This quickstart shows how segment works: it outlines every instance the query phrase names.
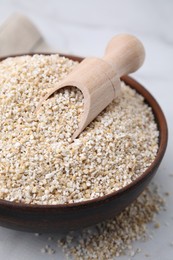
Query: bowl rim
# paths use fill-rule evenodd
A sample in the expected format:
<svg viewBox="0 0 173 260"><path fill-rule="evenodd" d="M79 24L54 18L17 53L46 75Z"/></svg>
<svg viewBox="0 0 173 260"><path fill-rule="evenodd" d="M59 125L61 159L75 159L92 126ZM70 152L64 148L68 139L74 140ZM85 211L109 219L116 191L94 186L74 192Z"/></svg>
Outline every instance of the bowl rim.
<svg viewBox="0 0 173 260"><path fill-rule="evenodd" d="M118 190L97 198L91 199L84 201L65 204L28 204L24 202L20 202L8 201L0 198L0 206L5 206L13 208L26 208L35 210L46 209L55 209L66 210L78 207L78 208L89 207L94 207L99 204L102 204L113 199L122 195L122 193L134 188L138 184L147 176L158 167L163 157L166 150L168 139L168 128L165 116L160 106L156 100L150 92L142 85L136 81L136 80L129 76L126 75L120 78L138 93L144 97L144 101L151 107L156 121L159 132L159 146L156 157L149 167L142 174L129 184L122 188ZM0 58L0 62L7 58L11 58L25 55L32 56L36 54L40 55L51 55L58 54L67 58L71 59L75 61L81 62L84 58L79 56L74 55L70 55L62 53L52 52L34 52L30 53L22 53L18 54L1 56ZM138 90L139 87L139 92Z"/></svg>

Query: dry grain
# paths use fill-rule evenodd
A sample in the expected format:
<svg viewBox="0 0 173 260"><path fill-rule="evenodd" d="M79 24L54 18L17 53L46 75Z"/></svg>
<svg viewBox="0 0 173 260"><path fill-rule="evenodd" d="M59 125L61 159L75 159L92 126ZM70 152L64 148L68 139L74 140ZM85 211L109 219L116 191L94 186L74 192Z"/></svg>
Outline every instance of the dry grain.
<svg viewBox="0 0 173 260"><path fill-rule="evenodd" d="M153 221L159 211L163 208L164 202L158 191L156 191L151 184L137 199L119 215L111 219L97 225L93 227L85 229L80 232L72 232L58 240L58 246L60 246L69 259L82 260L94 260L92 259L107 260L114 259L122 255L133 256L136 254L140 253L141 249L140 248L134 249L134 242L139 240L143 240L150 239L150 232L147 228L147 224ZM140 260L140 256L136 258ZM156 227L159 228L160 225Z"/></svg>
<svg viewBox="0 0 173 260"><path fill-rule="evenodd" d="M122 89L121 96L112 102L86 129L73 143L71 138L78 125L83 108L83 97L80 91L74 88L68 88L61 90L44 104L39 114L33 113L42 95L46 93L52 86L67 76L77 63L66 58L55 55L33 55L6 59L0 63L0 184L0 198L11 201L39 204L57 204L78 202L99 197L120 189L130 183L144 172L154 160L158 149L158 131L151 108L145 103L143 97L122 82L121 85Z"/></svg>

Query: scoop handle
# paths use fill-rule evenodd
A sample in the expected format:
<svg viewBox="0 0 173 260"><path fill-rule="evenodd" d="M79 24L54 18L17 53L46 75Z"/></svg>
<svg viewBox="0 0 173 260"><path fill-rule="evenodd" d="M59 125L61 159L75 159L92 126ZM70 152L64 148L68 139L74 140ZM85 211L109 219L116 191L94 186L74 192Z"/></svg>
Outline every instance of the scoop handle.
<svg viewBox="0 0 173 260"><path fill-rule="evenodd" d="M112 66L116 74L120 77L127 74L134 72L138 69L140 68L144 61L145 57L145 52L142 42L134 36L126 34L121 34L113 37L108 44L105 51L105 56L104 54L103 60L104 60Z"/></svg>

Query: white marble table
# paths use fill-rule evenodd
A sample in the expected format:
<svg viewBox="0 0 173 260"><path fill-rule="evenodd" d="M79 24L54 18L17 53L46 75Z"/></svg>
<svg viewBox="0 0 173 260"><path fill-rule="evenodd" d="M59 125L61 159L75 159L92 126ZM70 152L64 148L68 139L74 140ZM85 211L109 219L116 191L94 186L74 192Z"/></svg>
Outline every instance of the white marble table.
<svg viewBox="0 0 173 260"><path fill-rule="evenodd" d="M106 43L115 33L126 32L136 34L143 41L146 48L147 57L144 66L139 72L135 73L134 77L145 86L153 94L160 104L167 118L169 129L169 141L166 154L157 174L154 180L160 187L162 192L169 191L170 195L167 200L167 211L162 213L158 216L161 226L154 234L153 239L139 245L144 250L140 255L136 255L133 259L168 260L173 260L173 248L170 244L173 239L173 180L170 176L173 172L173 88L172 84L173 74L173 1L169 0L135 0L131 1L125 0L89 0L85 1L75 0L48 0L31 0L27 1L17 0L0 0L0 23L15 11L19 11L29 16L35 23L46 38L49 44L56 50L67 53L85 56L86 55L102 55ZM14 260L57 259L64 259L62 253L57 250L55 254L50 256L41 254L40 249L47 244L47 234L37 237L31 234L6 229L0 227L0 259ZM50 242L55 249L56 247L54 242ZM145 253L151 255L146 258ZM128 259L126 256L120 259Z"/></svg>

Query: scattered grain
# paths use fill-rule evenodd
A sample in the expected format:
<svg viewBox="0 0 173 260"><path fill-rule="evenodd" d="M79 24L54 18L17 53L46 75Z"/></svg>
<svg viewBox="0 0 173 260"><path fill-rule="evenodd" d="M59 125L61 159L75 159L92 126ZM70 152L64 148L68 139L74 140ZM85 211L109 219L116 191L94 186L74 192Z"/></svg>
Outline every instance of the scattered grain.
<svg viewBox="0 0 173 260"><path fill-rule="evenodd" d="M165 192L164 195L166 196L170 196L170 192Z"/></svg>
<svg viewBox="0 0 173 260"><path fill-rule="evenodd" d="M34 234L36 237L40 236L40 233L36 233Z"/></svg>
<svg viewBox="0 0 173 260"><path fill-rule="evenodd" d="M160 222L159 224L158 222L154 224L154 228L158 229L159 227L160 229Z"/></svg>
<svg viewBox="0 0 173 260"><path fill-rule="evenodd" d="M50 255L55 254L56 251L51 247L49 246L51 245L46 245L45 247L41 249L41 253L45 254L46 253Z"/></svg>
<svg viewBox="0 0 173 260"><path fill-rule="evenodd" d="M160 195L154 191L151 186L139 196L137 200L128 207L119 215L115 217L110 220L103 222L91 228L87 228L80 232L72 232L58 240L58 245L60 246L70 259L83 260L100 259L98 260L114 259L119 256L124 255L134 256L135 254L140 253L141 248L133 249L133 242L139 240L143 240L150 237L150 232L147 228L147 224L153 220L155 216L163 206L164 201ZM146 256L150 256L147 253Z"/></svg>

